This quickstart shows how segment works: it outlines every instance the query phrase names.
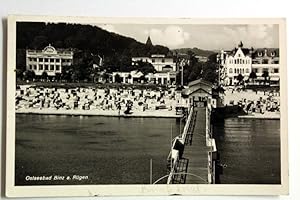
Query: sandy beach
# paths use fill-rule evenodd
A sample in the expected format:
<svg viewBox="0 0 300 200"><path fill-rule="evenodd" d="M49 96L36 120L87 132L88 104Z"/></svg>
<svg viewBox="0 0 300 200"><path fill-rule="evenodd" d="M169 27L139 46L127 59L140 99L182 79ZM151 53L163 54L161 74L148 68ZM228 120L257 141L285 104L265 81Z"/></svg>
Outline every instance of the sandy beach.
<svg viewBox="0 0 300 200"><path fill-rule="evenodd" d="M255 119L278 119L279 121L280 117L280 113L278 112L267 112L263 114L261 113L250 113L252 114L238 116L238 118L248 118L252 119L250 118Z"/></svg>

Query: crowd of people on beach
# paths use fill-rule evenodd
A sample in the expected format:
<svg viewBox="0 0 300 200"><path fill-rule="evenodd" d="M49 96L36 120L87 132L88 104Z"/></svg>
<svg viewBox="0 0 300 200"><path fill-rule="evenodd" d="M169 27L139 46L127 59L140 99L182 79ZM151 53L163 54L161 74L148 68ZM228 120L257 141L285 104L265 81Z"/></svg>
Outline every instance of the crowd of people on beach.
<svg viewBox="0 0 300 200"><path fill-rule="evenodd" d="M231 90L233 91L228 91L226 95L229 100L229 104L234 105L234 104L238 105L243 108L245 112L249 114L252 113L259 113L263 114L266 112L271 112L275 113L276 112L280 113L280 95L278 91L251 91Z"/></svg>
<svg viewBox="0 0 300 200"><path fill-rule="evenodd" d="M259 100L255 101L250 101L246 99L242 99L239 103L239 105L243 108L245 112L250 113L259 113L263 114L266 112L280 112L280 105L279 101L273 98L269 98L269 97L265 99L262 96Z"/></svg>
<svg viewBox="0 0 300 200"><path fill-rule="evenodd" d="M16 110L23 109L39 109L74 110L100 110L125 112L125 115L135 111L162 110L174 111L177 105L187 103L181 96L182 95L173 90L160 90L132 89L110 88L105 88L101 89L95 88L75 88L71 89L59 88L51 88L22 86L22 87L17 88L16 94Z"/></svg>

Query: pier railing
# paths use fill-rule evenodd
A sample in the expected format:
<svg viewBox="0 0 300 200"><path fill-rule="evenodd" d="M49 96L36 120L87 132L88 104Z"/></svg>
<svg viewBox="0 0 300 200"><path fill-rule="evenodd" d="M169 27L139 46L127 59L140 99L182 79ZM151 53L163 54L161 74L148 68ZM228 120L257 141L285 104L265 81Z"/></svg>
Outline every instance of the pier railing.
<svg viewBox="0 0 300 200"><path fill-rule="evenodd" d="M172 147L167 160L168 160L169 176L168 174L167 184L178 183L185 183L187 172L187 168L188 162L182 156L184 150L184 146L189 143L186 141L190 135L193 131L193 127L195 124L195 116L194 107L192 106L189 111L189 114L185 125L181 135L174 138L172 142ZM207 182L211 184L215 183L215 170L217 155L217 150L216 143L213 137L212 133L211 120L211 116L212 108L210 103L208 102L205 108L206 115L205 132L205 139L206 145L209 149L207 153L208 158L207 169L208 170L207 177ZM186 168L182 167L186 164ZM186 174L184 175L178 175L180 174Z"/></svg>
<svg viewBox="0 0 300 200"><path fill-rule="evenodd" d="M194 113L194 109L192 106L189 111L189 114L185 125L183 131L181 135L174 138L172 145L172 147L168 156L168 160L170 171L167 181L167 184L169 184L173 182L174 178L174 176L178 176L178 170L181 170L182 167L180 165L180 158L183 152L182 153L184 146L188 133L189 134L190 127L192 124Z"/></svg>
<svg viewBox="0 0 300 200"><path fill-rule="evenodd" d="M215 140L213 137L212 131L211 120L211 116L212 108L210 103L208 103L206 107L206 146L210 148L210 149L208 152L208 167L207 165L208 173L208 183L212 183L211 184L215 183L215 165L216 167L215 161L217 158L217 148Z"/></svg>

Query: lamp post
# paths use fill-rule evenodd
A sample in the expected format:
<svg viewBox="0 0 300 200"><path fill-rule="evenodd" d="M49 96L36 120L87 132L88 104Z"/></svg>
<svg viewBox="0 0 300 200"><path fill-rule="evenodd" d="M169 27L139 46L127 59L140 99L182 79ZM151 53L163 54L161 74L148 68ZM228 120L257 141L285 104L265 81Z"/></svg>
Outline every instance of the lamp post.
<svg viewBox="0 0 300 200"><path fill-rule="evenodd" d="M218 86L220 86L220 62L221 62L220 58L220 54L217 54L217 58L218 70Z"/></svg>

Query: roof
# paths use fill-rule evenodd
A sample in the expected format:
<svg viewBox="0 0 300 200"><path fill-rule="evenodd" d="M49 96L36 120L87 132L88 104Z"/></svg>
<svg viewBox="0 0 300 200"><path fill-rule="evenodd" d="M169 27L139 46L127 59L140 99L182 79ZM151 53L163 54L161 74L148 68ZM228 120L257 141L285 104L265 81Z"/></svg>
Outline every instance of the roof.
<svg viewBox="0 0 300 200"><path fill-rule="evenodd" d="M149 35L146 42L146 45L151 46L153 45L151 39Z"/></svg>
<svg viewBox="0 0 300 200"><path fill-rule="evenodd" d="M258 57L262 57L266 55L266 56L271 57L279 57L279 48L258 48L257 50L256 48L253 54L253 58Z"/></svg>
<svg viewBox="0 0 300 200"><path fill-rule="evenodd" d="M192 81L188 83L188 85L189 87L197 84L203 84L208 86L213 87L213 84L211 82L203 80L204 79L198 79L193 81Z"/></svg>
<svg viewBox="0 0 300 200"><path fill-rule="evenodd" d="M59 48L57 49L50 44L49 45L45 47L45 48L41 50L37 50L27 49L27 53L36 53L51 54L71 54L69 55L73 54L73 51L70 49L65 49Z"/></svg>
<svg viewBox="0 0 300 200"><path fill-rule="evenodd" d="M213 94L208 91L202 88L198 88L198 89L191 91L191 89L190 91L188 87L187 89L183 89L182 92L183 95L190 95L197 92L202 91L210 95L211 95Z"/></svg>

